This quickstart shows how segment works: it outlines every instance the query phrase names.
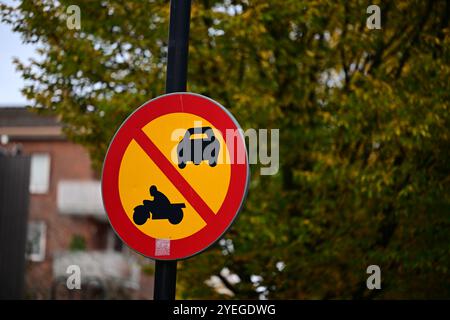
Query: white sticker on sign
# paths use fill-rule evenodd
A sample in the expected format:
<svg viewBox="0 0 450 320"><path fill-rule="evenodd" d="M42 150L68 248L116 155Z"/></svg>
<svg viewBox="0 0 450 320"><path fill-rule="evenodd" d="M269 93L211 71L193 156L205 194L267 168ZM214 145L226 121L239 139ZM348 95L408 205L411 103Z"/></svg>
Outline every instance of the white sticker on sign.
<svg viewBox="0 0 450 320"><path fill-rule="evenodd" d="M165 256L170 255L170 240L166 239L156 239L155 252L155 256Z"/></svg>

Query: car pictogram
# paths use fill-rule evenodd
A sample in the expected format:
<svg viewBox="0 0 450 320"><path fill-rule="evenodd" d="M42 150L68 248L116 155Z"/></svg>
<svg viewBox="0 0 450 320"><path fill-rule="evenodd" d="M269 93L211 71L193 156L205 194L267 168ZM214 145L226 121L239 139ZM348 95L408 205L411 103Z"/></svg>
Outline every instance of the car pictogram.
<svg viewBox="0 0 450 320"><path fill-rule="evenodd" d="M197 128L191 128L187 130L183 138L179 143L177 147L178 163L178 167L181 169L185 168L188 162L193 162L195 166L198 165L203 161L208 161L209 166L213 167L216 166L220 145L218 140L217 140L211 127L199 127Z"/></svg>

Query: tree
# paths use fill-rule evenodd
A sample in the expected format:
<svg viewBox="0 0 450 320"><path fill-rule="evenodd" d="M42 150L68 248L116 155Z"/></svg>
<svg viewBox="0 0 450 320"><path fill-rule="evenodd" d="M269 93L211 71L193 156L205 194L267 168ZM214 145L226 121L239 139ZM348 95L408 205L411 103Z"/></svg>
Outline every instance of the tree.
<svg viewBox="0 0 450 320"><path fill-rule="evenodd" d="M254 169L245 209L223 241L203 254L180 264L179 280L180 296L188 298L206 298L220 295L204 282L213 274L238 298L258 298L260 294L273 298L410 298L449 297L450 184L449 113L449 1L402 1L377 3L381 9L381 30L366 29L368 1L236 0L214 1L193 1L189 58L188 90L212 97L230 109L245 128L280 128L280 173L274 176L261 176ZM155 1L78 1L81 11L81 30L68 30L64 19L69 1L25 1L15 10L6 5L1 6L1 19L23 35L24 42L38 42L42 60L16 64L29 84L23 90L40 112L55 114L65 123L65 131L70 138L86 146L99 169L111 136L127 115L143 102L163 93L167 47L168 2ZM373 264L381 266L382 290L368 290L366 268ZM220 271L225 267L240 277L240 283L231 283Z"/></svg>

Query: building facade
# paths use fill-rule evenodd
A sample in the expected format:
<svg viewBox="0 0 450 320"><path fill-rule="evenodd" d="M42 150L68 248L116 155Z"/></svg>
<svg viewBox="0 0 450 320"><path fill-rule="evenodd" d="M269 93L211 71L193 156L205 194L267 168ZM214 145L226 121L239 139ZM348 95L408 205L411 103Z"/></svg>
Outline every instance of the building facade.
<svg viewBox="0 0 450 320"><path fill-rule="evenodd" d="M29 191L30 195L27 249L26 286L26 298L32 299L135 298L151 298L153 289L152 263L128 249L118 238L108 223L101 199L99 175L92 170L89 154L83 147L67 140L64 136L61 124L54 117L42 116L24 108L0 108L0 135L2 148L11 152L19 152L31 156L30 181ZM81 289L68 290L67 285L68 277L75 274L76 267L80 270Z"/></svg>

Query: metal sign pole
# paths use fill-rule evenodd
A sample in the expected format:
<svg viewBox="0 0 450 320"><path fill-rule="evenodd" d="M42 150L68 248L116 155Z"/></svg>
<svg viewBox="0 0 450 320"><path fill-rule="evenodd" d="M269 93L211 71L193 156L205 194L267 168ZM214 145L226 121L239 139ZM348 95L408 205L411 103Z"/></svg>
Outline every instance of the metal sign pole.
<svg viewBox="0 0 450 320"><path fill-rule="evenodd" d="M171 0L170 5L170 19L169 34L168 53L166 83L166 93L177 92L186 92L187 74L188 46L190 19L191 0ZM154 300L174 300L176 288L176 275L177 261L156 261L155 266Z"/></svg>

